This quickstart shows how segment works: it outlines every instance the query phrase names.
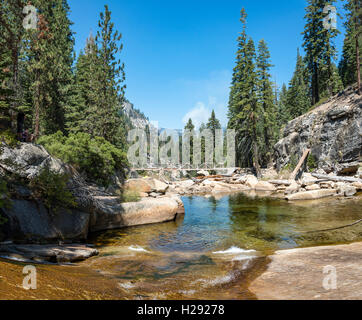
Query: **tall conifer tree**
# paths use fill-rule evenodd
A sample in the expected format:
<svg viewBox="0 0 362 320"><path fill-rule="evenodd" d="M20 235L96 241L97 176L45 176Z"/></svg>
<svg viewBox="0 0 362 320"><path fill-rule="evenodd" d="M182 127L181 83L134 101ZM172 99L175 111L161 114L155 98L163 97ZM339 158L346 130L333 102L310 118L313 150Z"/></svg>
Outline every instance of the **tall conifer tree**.
<svg viewBox="0 0 362 320"><path fill-rule="evenodd" d="M327 14L323 12L327 5L332 5L337 1L333 0L329 1L323 0L308 0L308 5L306 8L306 25L303 33L304 37L303 47L305 48L307 65L311 78L312 105L318 103L322 97L332 95L336 90L333 86L333 81L331 81L333 74L333 61L336 57L336 49L333 40L339 33L338 29L330 28L326 28L324 24Z"/></svg>
<svg viewBox="0 0 362 320"><path fill-rule="evenodd" d="M305 80L306 69L303 58L300 54L298 49L297 56L297 61L295 71L289 85L289 89L287 93L286 100L287 113L290 121L291 120L298 117L305 113L310 109L311 103L308 92L308 85Z"/></svg>
<svg viewBox="0 0 362 320"><path fill-rule="evenodd" d="M273 85L271 79L270 68L273 66L270 61L271 56L265 41L261 40L258 47L257 65L258 85L258 97L263 116L263 128L264 136L262 140L264 149L263 152L262 159L265 164L269 163L271 159L273 151L273 147L276 142L278 129L277 128L276 112L275 97L273 89Z"/></svg>
<svg viewBox="0 0 362 320"><path fill-rule="evenodd" d="M339 71L343 81L344 86L348 86L357 82L357 86L359 89L360 94L361 92L361 66L360 59L361 61L362 33L362 6L360 0L346 0L345 8L347 12L347 20L345 23L346 30L346 34L344 42L342 59L339 65Z"/></svg>
<svg viewBox="0 0 362 320"><path fill-rule="evenodd" d="M216 118L216 115L214 110L212 110L212 112L207 124L206 125L206 129L208 129L212 131L214 142L214 147L215 145L216 130L217 130L221 129L221 125L220 121Z"/></svg>
<svg viewBox="0 0 362 320"><path fill-rule="evenodd" d="M247 14L242 8L240 20L243 26L242 32L238 39L238 47L236 61L236 65L234 69L229 102L229 128L236 130L236 144L237 162L239 166L252 166L259 177L261 175L260 162L260 140L259 138L262 134L262 127L259 125L262 118L257 96L257 78L255 62L256 56L254 43L252 39L248 39L246 32L246 22Z"/></svg>
<svg viewBox="0 0 362 320"><path fill-rule="evenodd" d="M278 112L277 121L279 131L291 118L291 117L289 113L287 97L288 93L288 91L287 87L284 83L280 92L277 106Z"/></svg>
<svg viewBox="0 0 362 320"><path fill-rule="evenodd" d="M111 20L111 13L106 5L105 12L100 14L99 29L95 42L96 46L92 46L98 53L92 52L90 56L92 60L94 58L97 62L89 67L94 68L94 73L92 77L90 97L91 103L87 106L86 121L89 133L93 136L99 136L114 144L119 146L124 145L124 138L125 132L121 133L123 121L121 114L121 108L124 101L124 91L125 87L123 83L125 79L124 66L116 56L123 50L123 45L120 43L122 36L118 31L114 31L114 24Z"/></svg>
<svg viewBox="0 0 362 320"><path fill-rule="evenodd" d="M0 117L4 127L10 128L19 105L19 95L20 91L19 78L19 55L21 48L21 42L24 31L23 24L23 9L25 5L25 0L9 0L0 2L0 77Z"/></svg>
<svg viewBox="0 0 362 320"><path fill-rule="evenodd" d="M30 75L30 87L34 109L34 133L37 138L41 134L51 134L65 129L65 112L71 100L72 72L74 38L70 28L72 24L68 18L69 10L70 10L66 0L34 0L34 5L38 11L38 22L37 29L28 31L26 36L27 42L25 53L27 55L26 66L27 70Z"/></svg>

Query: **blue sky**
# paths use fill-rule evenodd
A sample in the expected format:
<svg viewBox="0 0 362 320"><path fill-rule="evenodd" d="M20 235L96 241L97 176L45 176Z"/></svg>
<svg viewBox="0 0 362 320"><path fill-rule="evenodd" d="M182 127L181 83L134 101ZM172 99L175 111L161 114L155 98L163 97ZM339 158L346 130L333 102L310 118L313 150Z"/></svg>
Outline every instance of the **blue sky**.
<svg viewBox="0 0 362 320"><path fill-rule="evenodd" d="M73 29L76 33L76 50L77 54L84 47L86 39L91 31L96 33L99 14L108 3L116 27L123 35L124 50L121 55L121 60L126 64L126 97L151 120L159 122L160 127L176 129L182 128L190 116L196 124L207 120L213 108L224 126L227 122L227 107L231 77L235 62L236 40L241 29L239 20L241 7L245 7L248 14L248 33L256 43L265 38L271 52L272 62L275 66L272 70L273 78L279 84L288 83L294 71L297 48L302 46L302 33L304 26L306 0L258 0L118 0L70 0L71 14L70 18L74 22ZM342 33L336 41L337 47L341 50L343 42L343 22L338 19L338 26ZM341 3L337 7L340 11Z"/></svg>

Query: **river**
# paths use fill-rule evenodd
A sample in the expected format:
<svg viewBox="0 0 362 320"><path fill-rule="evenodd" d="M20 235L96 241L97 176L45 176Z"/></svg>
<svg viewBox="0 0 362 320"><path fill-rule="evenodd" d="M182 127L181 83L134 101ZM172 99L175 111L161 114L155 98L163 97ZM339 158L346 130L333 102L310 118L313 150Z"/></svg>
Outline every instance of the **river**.
<svg viewBox="0 0 362 320"><path fill-rule="evenodd" d="M26 291L22 287L23 276L22 271L24 264L0 260L0 299L6 299L242 299L255 299L253 293L248 290L248 284L266 269L268 262L268 256L276 250L312 246L362 241L362 223L348 228L324 232L309 232L333 228L350 224L362 218L362 197L352 200L329 199L291 203L278 199L239 194L223 197L183 197L186 215L176 221L162 224L128 228L93 235L89 242L95 245L100 251L100 255L76 265L68 266L37 265L37 290Z"/></svg>

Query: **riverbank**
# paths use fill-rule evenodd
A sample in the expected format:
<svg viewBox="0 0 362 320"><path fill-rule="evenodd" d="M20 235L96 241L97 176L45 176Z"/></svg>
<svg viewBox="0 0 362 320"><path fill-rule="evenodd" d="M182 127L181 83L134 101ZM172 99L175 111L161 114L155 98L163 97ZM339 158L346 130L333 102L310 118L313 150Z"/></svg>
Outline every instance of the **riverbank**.
<svg viewBox="0 0 362 320"><path fill-rule="evenodd" d="M332 173L328 175L323 175L311 173L304 173L299 180L291 179L283 179L276 173L270 177L266 176L260 179L253 175L242 173L235 168L235 171L227 175L211 175L206 171L201 171L198 177L190 179L174 179L174 181L166 181L162 182L158 180L150 178L131 179L126 182L126 188L141 195L146 198L158 198L166 196L189 196L222 197L229 194L238 193L245 193L252 197L259 195L267 197L284 199L290 201L315 200L332 197L349 198L356 196L362 190L362 184L361 173L359 170L355 177L347 176L337 176ZM156 185L160 185L161 192L157 192L153 186ZM360 165L356 166L356 173Z"/></svg>
<svg viewBox="0 0 362 320"><path fill-rule="evenodd" d="M361 271L362 259L362 241L354 244L303 248L277 251L275 254L269 257L270 261L265 272L249 285L249 290L256 295L257 299L264 300L362 300L362 275ZM334 288L332 278L335 271L336 279Z"/></svg>

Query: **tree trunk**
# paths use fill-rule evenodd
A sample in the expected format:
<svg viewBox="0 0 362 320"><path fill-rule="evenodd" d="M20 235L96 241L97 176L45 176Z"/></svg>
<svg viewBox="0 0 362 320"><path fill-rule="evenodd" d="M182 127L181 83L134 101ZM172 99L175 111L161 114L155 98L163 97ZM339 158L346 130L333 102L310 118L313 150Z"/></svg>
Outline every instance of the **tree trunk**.
<svg viewBox="0 0 362 320"><path fill-rule="evenodd" d="M261 176L261 170L259 162L259 154L258 147L256 141L254 143L254 148L253 146L254 151L253 160L253 166L256 172L258 178L262 177Z"/></svg>
<svg viewBox="0 0 362 320"><path fill-rule="evenodd" d="M351 183L358 182L362 183L362 179L355 178L349 177L342 177L332 176L317 174L312 174L312 176L318 179L321 179L329 181L344 182L349 182Z"/></svg>
<svg viewBox="0 0 362 320"><path fill-rule="evenodd" d="M318 81L317 70L316 64L317 63L313 62L313 66L312 83L312 105L314 105L318 102L317 95L318 95L317 92Z"/></svg>
<svg viewBox="0 0 362 320"><path fill-rule="evenodd" d="M35 123L34 134L34 138L35 142L39 137L40 131L40 95L39 72L37 69L36 76L36 83L34 100L35 108Z"/></svg>
<svg viewBox="0 0 362 320"><path fill-rule="evenodd" d="M311 150L309 149L308 149L304 151L303 155L294 171L293 172L290 178L290 180L296 180L297 177L300 170L305 166L308 156L309 155Z"/></svg>
<svg viewBox="0 0 362 320"><path fill-rule="evenodd" d="M40 106L39 91L39 87L37 84L36 93L36 97L34 103L35 101L35 125L34 136L34 140L37 140L39 136L40 130Z"/></svg>
<svg viewBox="0 0 362 320"><path fill-rule="evenodd" d="M316 62L314 62L314 102L315 100L314 104L318 103L320 101L319 92L319 79L318 70L318 66Z"/></svg>

